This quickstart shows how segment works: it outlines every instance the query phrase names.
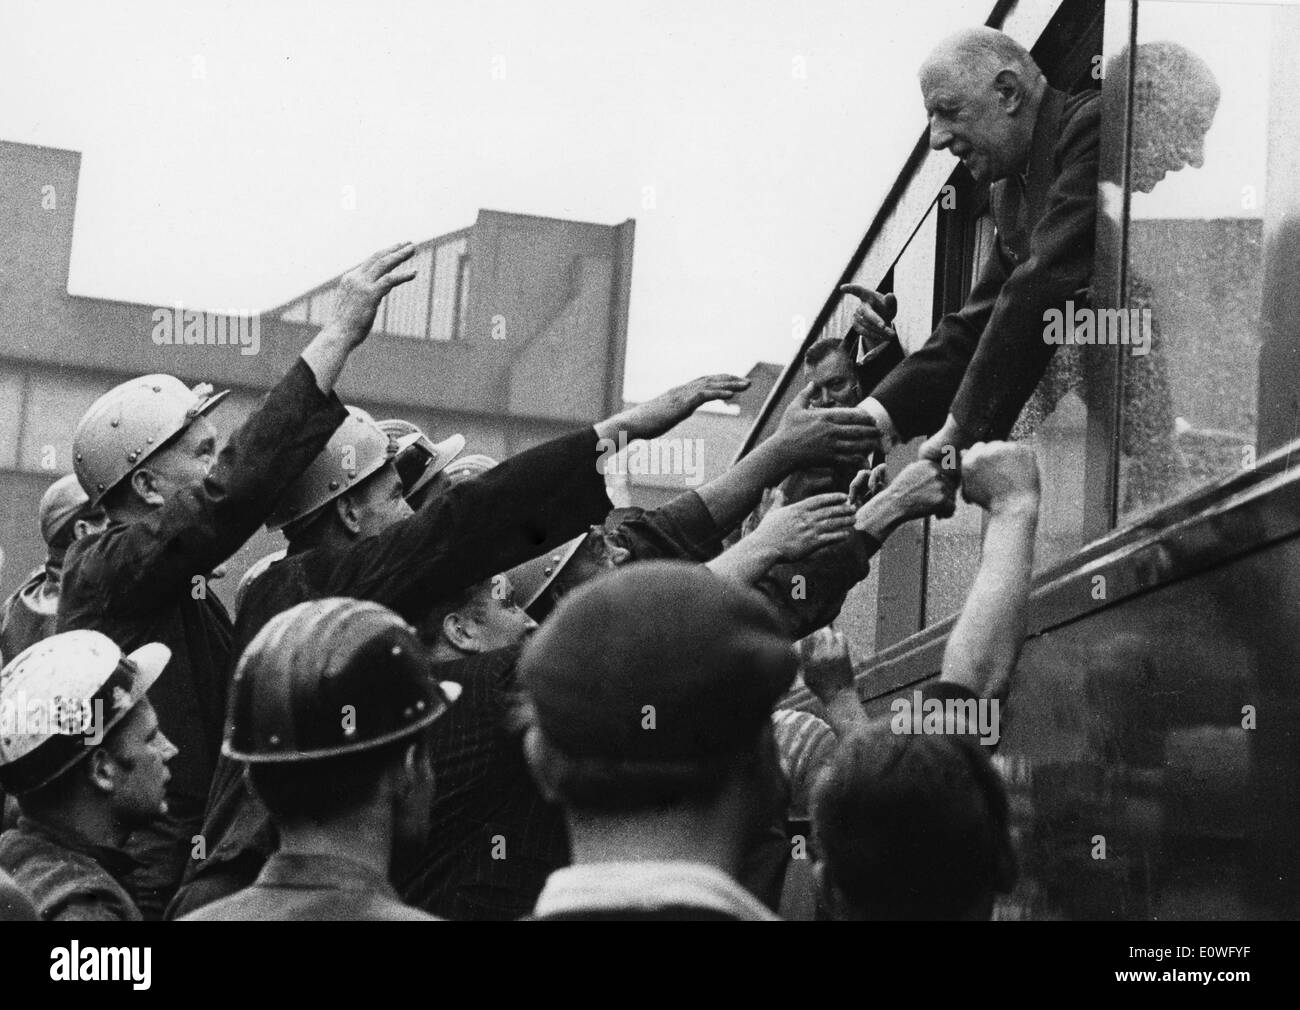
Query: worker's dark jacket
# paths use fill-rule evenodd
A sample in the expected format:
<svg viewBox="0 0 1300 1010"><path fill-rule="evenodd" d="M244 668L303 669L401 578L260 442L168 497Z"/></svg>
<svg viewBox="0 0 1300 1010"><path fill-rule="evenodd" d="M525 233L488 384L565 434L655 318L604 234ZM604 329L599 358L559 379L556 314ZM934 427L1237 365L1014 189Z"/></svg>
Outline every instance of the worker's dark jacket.
<svg viewBox="0 0 1300 1010"><path fill-rule="evenodd" d="M1056 346L1044 341L1045 313L1054 308L1064 311L1068 299L1080 308L1086 301L1093 268L1100 120L1099 91L1070 96L1048 87L1038 109L1027 173L993 183L990 195L997 242L962 308L943 317L927 344L909 356L876 386L872 394L884 406L903 440L939 431L950 412L973 439L1005 438L1043 374Z"/></svg>
<svg viewBox="0 0 1300 1010"><path fill-rule="evenodd" d="M59 830L22 816L17 825L0 835L0 868L9 873L18 885L31 899L42 919L49 921L140 921L141 915L122 882L134 865L134 859L121 850L92 843L71 832Z"/></svg>
<svg viewBox="0 0 1300 1010"><path fill-rule="evenodd" d="M387 879L372 868L352 860L336 856L274 853L251 886L182 917L182 921L436 921L434 917L403 904Z"/></svg>
<svg viewBox="0 0 1300 1010"><path fill-rule="evenodd" d="M448 714L433 724L432 760L437 784L429 840L421 856L396 867L394 875L404 900L448 919L501 920L517 918L530 912L549 875L569 862L568 838L562 811L544 800L526 766L519 729L512 717L516 693L516 646L439 665L438 677L462 684L463 692ZM638 561L669 557L704 563L721 549L721 532L697 493L688 490L657 509L623 508L610 511L603 526L608 536ZM783 856L790 852L785 836L777 831L775 860L769 832L759 830L747 852L745 881L774 905L778 900Z"/></svg>
<svg viewBox="0 0 1300 1010"><path fill-rule="evenodd" d="M461 684L462 696L432 728L431 751L436 787L430 834L423 852L408 864L396 866L394 876L402 897L411 904L448 919L509 920L528 912L551 871L569 862L567 831L561 810L544 800L526 766L519 735L511 730L510 713L515 699L517 646L438 665L437 677Z"/></svg>
<svg viewBox="0 0 1300 1010"><path fill-rule="evenodd" d="M610 507L598 461L595 430L584 429L519 454L482 475L455 485L430 500L414 515L344 549L317 548L293 551L251 583L239 612L235 634L236 656L270 618L301 602L335 596L373 600L391 608L416 624L436 602L560 545L605 517ZM185 890L168 914L181 915L215 896L249 884L276 843L264 810L250 798L242 782L242 765L223 758L214 782L202 829L207 858L190 861Z"/></svg>
<svg viewBox="0 0 1300 1010"><path fill-rule="evenodd" d="M140 833L129 845L148 865L168 864L162 880L150 880L148 888L174 889L200 819L220 748L231 659L232 625L226 609L205 583L211 571L236 552L264 521L282 494L324 447L347 413L336 396L322 394L309 367L300 359L231 436L203 483L176 495L145 518L130 523L112 522L105 531L74 542L66 556L58 619L59 631L88 627L106 634L127 652L149 642L160 642L172 650L171 662L148 693L163 731L180 751L169 764L169 830Z"/></svg>
<svg viewBox="0 0 1300 1010"><path fill-rule="evenodd" d="M7 663L28 647L56 633L60 580L60 566L49 564L33 571L22 585L0 606L0 656Z"/></svg>

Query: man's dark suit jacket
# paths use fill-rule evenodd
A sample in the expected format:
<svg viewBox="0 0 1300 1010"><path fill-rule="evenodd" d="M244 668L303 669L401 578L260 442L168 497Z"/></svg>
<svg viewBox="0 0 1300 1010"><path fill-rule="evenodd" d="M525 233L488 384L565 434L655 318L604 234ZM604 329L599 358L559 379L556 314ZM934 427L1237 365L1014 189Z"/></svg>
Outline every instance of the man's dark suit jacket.
<svg viewBox="0 0 1300 1010"><path fill-rule="evenodd" d="M945 315L926 344L897 365L870 393L885 407L902 440L939 431L950 412L971 439L1005 438L1043 374L1056 346L1043 341L1045 311L1073 299L1077 306L1086 301L1093 268L1100 122L1099 91L1070 96L1048 87L1038 110L1027 174L994 182L989 193L997 235L994 255L990 256L961 310Z"/></svg>

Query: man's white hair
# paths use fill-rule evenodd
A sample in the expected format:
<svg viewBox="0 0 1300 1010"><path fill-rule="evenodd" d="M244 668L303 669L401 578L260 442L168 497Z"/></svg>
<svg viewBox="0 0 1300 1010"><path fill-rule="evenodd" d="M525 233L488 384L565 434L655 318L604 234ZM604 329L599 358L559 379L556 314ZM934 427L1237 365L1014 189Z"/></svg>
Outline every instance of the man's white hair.
<svg viewBox="0 0 1300 1010"><path fill-rule="evenodd" d="M987 86L1004 70L1013 70L1030 88L1045 78L1029 51L1008 35L995 29L983 26L962 30L946 38L933 49L922 65L921 72L932 66L956 67L970 84Z"/></svg>

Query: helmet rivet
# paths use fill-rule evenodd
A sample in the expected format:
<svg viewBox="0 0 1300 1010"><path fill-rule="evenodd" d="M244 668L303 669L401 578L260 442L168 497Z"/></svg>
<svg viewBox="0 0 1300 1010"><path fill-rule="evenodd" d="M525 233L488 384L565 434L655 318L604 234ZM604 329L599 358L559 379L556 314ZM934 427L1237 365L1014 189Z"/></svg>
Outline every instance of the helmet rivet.
<svg viewBox="0 0 1300 1010"><path fill-rule="evenodd" d="M398 645L394 645L391 649L391 655L396 656L400 656L402 653L402 648Z"/></svg>
<svg viewBox="0 0 1300 1010"><path fill-rule="evenodd" d="M120 425L120 419L114 419L110 421L110 426L115 428Z"/></svg>
<svg viewBox="0 0 1300 1010"><path fill-rule="evenodd" d="M404 717L408 719L412 717L414 713L414 709L408 706L404 711Z"/></svg>
<svg viewBox="0 0 1300 1010"><path fill-rule="evenodd" d="M417 701L416 706L417 711L424 711L426 705L425 701L421 699L422 700Z"/></svg>
<svg viewBox="0 0 1300 1010"><path fill-rule="evenodd" d="M331 491L339 489L339 482L335 480L331 480L329 486Z"/></svg>
<svg viewBox="0 0 1300 1010"><path fill-rule="evenodd" d="M269 738L269 742L271 746L280 746L280 738L277 734L272 734Z"/></svg>
<svg viewBox="0 0 1300 1010"><path fill-rule="evenodd" d="M161 391L161 389L160 385L153 385L152 390L157 393Z"/></svg>
<svg viewBox="0 0 1300 1010"><path fill-rule="evenodd" d="M151 444L153 440L152 436L147 436L146 439L146 444Z"/></svg>
<svg viewBox="0 0 1300 1010"><path fill-rule="evenodd" d="M127 454L128 461L134 462L139 452L133 450Z"/></svg>
<svg viewBox="0 0 1300 1010"><path fill-rule="evenodd" d="M81 453L77 453L75 456L75 460L78 462L81 462L83 458Z"/></svg>

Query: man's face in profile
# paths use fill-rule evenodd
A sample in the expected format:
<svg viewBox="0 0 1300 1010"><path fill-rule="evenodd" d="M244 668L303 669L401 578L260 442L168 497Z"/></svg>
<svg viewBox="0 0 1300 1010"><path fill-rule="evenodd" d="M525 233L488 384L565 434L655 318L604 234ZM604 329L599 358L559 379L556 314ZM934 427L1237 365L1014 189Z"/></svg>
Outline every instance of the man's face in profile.
<svg viewBox="0 0 1300 1010"><path fill-rule="evenodd" d="M1133 152L1131 158L1130 181L1133 190L1149 194L1168 173L1179 171L1185 167L1200 168L1204 162L1204 139L1214 120L1218 105L1218 93L1209 86L1198 92L1184 82L1179 82L1188 96L1184 98L1173 98L1179 91L1177 84L1163 92L1140 80L1136 98Z"/></svg>
<svg viewBox="0 0 1300 1010"><path fill-rule="evenodd" d="M855 370L848 354L842 351L835 351L827 355L809 370L808 378L814 384L811 405L818 408L841 407L854 407L863 399Z"/></svg>
<svg viewBox="0 0 1300 1010"><path fill-rule="evenodd" d="M948 150L959 158L977 182L990 183L1024 170L1033 125L1026 115L1013 115L1008 103L1012 101L994 79L982 80L977 70L966 71L950 62L940 60L927 63L921 73L921 88L929 123L930 146L935 150ZM1016 75L1004 71L1014 82Z"/></svg>

